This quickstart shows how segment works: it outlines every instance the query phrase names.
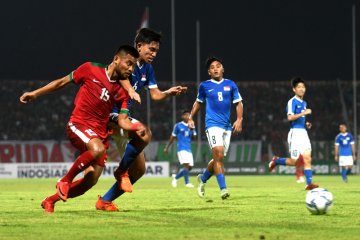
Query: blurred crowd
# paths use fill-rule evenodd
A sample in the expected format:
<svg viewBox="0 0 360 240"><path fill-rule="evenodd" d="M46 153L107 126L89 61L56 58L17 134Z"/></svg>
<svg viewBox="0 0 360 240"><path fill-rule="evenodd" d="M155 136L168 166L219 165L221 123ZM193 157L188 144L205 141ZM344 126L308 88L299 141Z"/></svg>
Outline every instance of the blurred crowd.
<svg viewBox="0 0 360 240"><path fill-rule="evenodd" d="M73 101L78 88L75 84L47 96L43 96L28 104L21 104L18 99L24 91L32 90L48 83L44 81L28 81L2 80L1 91L1 103L2 114L0 128L0 140L66 140L66 124L73 108ZM237 85L243 98L244 112L243 133L233 138L237 140L261 140L266 147L268 143L276 143L286 141L289 124L286 119L285 108L288 100L294 95L289 81L238 81ZM313 124L309 134L311 140L328 141L333 140L338 131L338 123L346 120L343 107L344 103L349 119L352 119L352 83L345 81L340 83L335 80L331 81L307 81L307 91L304 98L308 103L308 107L312 109L313 114L307 118ZM186 94L160 102L148 101L147 90L141 91L142 104L135 104L131 112L132 116L141 121L149 124L153 133L153 140L168 140L173 127L173 116L179 121L182 110L190 110L196 98L197 86L194 82L177 83L189 87ZM158 82L159 88L164 91L172 85L168 82ZM203 139L205 140L203 115L205 111L201 111L202 121L200 132ZM344 101L341 101L340 91L342 91ZM235 119L235 110L231 118ZM177 107L173 113L173 106Z"/></svg>

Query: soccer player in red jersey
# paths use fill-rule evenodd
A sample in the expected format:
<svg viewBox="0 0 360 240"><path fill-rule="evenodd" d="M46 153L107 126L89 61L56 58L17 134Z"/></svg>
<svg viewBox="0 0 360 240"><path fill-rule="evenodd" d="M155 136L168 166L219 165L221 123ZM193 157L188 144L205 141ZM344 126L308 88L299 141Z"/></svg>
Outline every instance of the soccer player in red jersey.
<svg viewBox="0 0 360 240"><path fill-rule="evenodd" d="M108 144L108 131L109 115L113 106L117 106L121 109L118 120L118 125L127 130L144 131L143 125L136 123L131 123L128 117L128 107L129 93L125 91L122 85L130 84L128 78L132 73L139 55L136 49L131 46L123 45L117 51L110 65L106 65L89 62L83 64L68 75L62 78L55 80L40 88L30 92L25 92L20 98L20 102L27 103L42 95L50 93L59 89L73 82L80 85L79 90L74 101L74 108L67 126L67 134L70 141L81 153L75 161L67 174L56 183L57 193L44 199L41 205L45 210L45 212L50 213L54 211L54 204L61 199L65 201L69 198L73 198L82 195L94 185L95 185L105 165L107 156L106 151ZM81 172L88 168L87 172L84 177L74 182L73 179Z"/></svg>

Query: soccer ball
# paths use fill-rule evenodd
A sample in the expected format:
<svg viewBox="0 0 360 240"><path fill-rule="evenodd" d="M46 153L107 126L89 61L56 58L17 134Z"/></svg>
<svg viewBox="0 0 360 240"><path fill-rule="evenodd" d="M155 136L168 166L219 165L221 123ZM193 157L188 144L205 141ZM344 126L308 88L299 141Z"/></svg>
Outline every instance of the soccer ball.
<svg viewBox="0 0 360 240"><path fill-rule="evenodd" d="M308 210L313 214L318 215L325 214L332 208L333 204L333 194L326 189L322 188L316 188L309 191L306 196L306 205Z"/></svg>

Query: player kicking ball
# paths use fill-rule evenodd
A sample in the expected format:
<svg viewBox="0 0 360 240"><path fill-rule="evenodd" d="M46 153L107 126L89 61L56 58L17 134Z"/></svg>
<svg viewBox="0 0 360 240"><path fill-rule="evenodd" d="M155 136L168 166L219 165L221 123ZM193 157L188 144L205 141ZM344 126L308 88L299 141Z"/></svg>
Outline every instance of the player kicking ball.
<svg viewBox="0 0 360 240"><path fill-rule="evenodd" d="M318 184L312 183L311 154L311 146L309 138L307 132L306 128L309 129L311 128L311 123L306 121L306 115L310 115L312 113L311 109L307 109L307 102L303 99L305 94L306 89L305 82L302 78L298 77L294 77L291 81L292 89L295 94L288 102L286 108L287 114L287 118L290 123L290 130L288 134L288 142L290 154L290 158L280 157L274 156L269 164L269 173L278 165L296 166L297 162L302 158L304 162L304 172L306 183L305 190L311 190L320 186Z"/></svg>

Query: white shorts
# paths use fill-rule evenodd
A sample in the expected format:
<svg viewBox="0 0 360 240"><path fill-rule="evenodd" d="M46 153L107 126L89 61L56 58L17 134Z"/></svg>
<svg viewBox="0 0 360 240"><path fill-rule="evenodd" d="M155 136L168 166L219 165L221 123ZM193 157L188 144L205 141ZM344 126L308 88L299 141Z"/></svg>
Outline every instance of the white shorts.
<svg viewBox="0 0 360 240"><path fill-rule="evenodd" d="M189 166L194 166L193 154L190 152L183 150L182 151L178 151L177 153L178 159L181 165L182 164L189 164Z"/></svg>
<svg viewBox="0 0 360 240"><path fill-rule="evenodd" d="M225 157L229 148L231 136L232 131L223 129L218 127L211 127L206 130L207 140L208 138L209 145L211 149L217 146L223 146L224 148L224 155Z"/></svg>
<svg viewBox="0 0 360 240"><path fill-rule="evenodd" d="M125 130L121 128L117 125L117 127L113 130L113 134L111 136L115 143L117 147L120 157L122 158L125 152L125 150L126 146L129 141L128 131ZM130 119L132 123L139 122L139 121L133 118L130 118Z"/></svg>
<svg viewBox="0 0 360 240"><path fill-rule="evenodd" d="M298 159L300 154L303 154L305 150L310 150L311 152L311 144L306 130L304 129L293 128L289 130L288 137L289 151L292 159Z"/></svg>
<svg viewBox="0 0 360 240"><path fill-rule="evenodd" d="M353 157L351 156L339 156L339 166L352 166L353 164Z"/></svg>

